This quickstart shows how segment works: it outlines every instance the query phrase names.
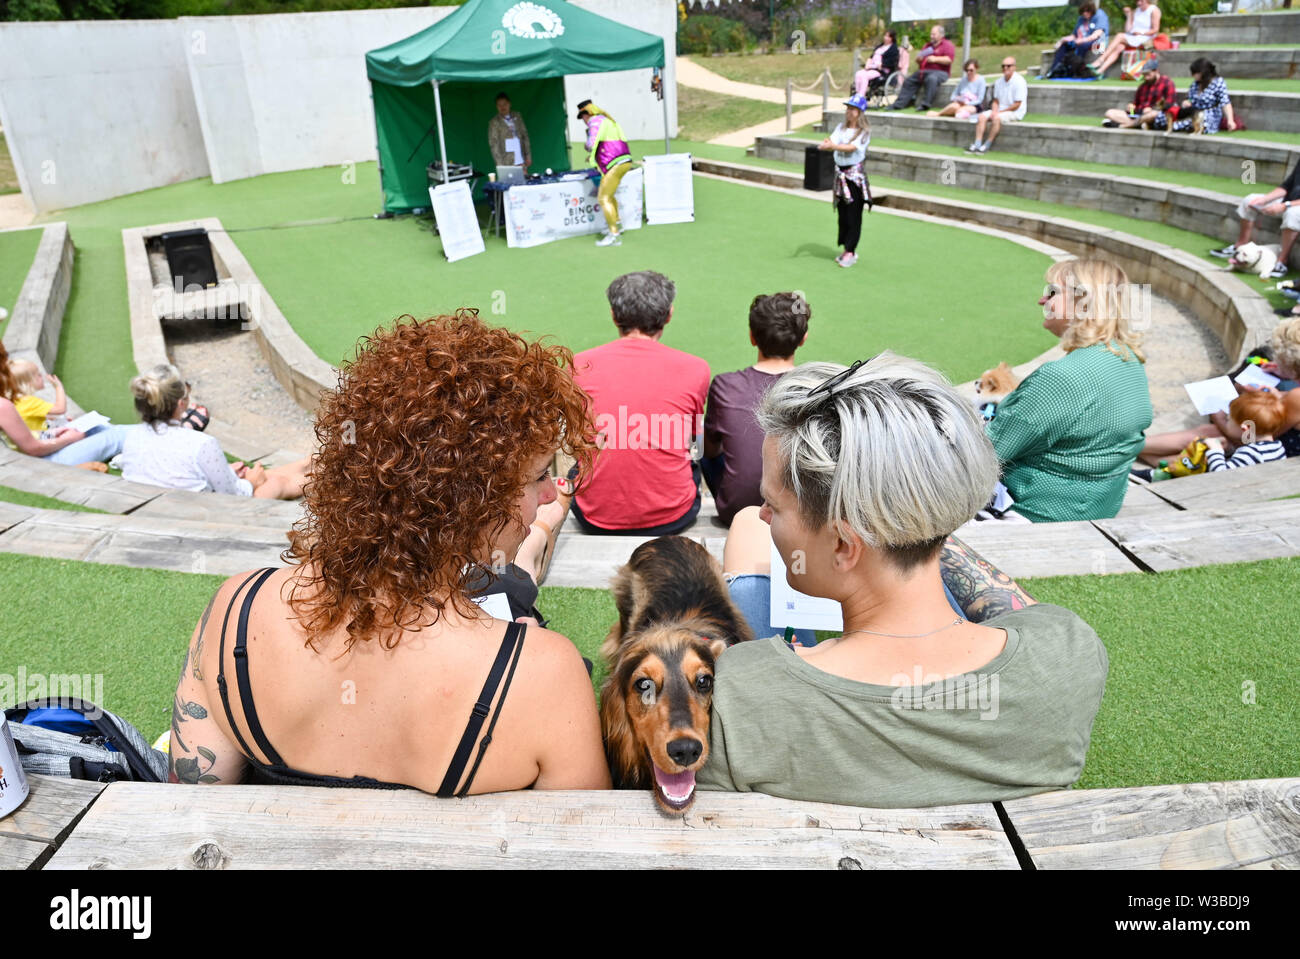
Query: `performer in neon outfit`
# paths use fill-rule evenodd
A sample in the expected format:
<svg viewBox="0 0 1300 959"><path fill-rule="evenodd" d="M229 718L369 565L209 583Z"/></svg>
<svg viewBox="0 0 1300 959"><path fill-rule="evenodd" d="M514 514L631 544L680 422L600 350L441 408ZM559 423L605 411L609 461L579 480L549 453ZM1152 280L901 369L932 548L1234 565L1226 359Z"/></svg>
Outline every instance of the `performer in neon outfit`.
<svg viewBox="0 0 1300 959"><path fill-rule="evenodd" d="M578 103L577 118L585 122L587 129L586 147L588 151L587 163L597 167L602 176L596 197L609 227L597 242L597 246L620 246L622 229L615 193L622 178L633 166L630 148L618 123L610 116L589 100Z"/></svg>

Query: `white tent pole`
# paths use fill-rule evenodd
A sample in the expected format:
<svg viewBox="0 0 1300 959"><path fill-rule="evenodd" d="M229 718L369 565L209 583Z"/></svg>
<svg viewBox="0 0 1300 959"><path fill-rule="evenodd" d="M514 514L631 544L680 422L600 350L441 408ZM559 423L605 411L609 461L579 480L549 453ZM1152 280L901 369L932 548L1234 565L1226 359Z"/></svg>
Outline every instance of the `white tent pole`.
<svg viewBox="0 0 1300 959"><path fill-rule="evenodd" d="M442 166L441 171L443 185L449 182L449 162L446 151L440 95L440 81L434 79L433 84L435 98L440 154Z"/></svg>

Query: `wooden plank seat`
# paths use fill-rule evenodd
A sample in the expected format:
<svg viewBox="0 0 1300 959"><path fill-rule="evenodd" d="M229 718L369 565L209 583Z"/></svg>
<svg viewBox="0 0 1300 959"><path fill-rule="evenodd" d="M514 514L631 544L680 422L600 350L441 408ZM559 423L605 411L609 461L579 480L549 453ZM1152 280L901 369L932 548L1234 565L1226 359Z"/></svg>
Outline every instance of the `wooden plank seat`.
<svg viewBox="0 0 1300 959"><path fill-rule="evenodd" d="M1148 487L1152 494L1182 509L1195 509L1206 507L1262 502L1300 495L1300 457L1239 469L1201 474L1159 482Z"/></svg>
<svg viewBox="0 0 1300 959"><path fill-rule="evenodd" d="M137 567L147 567L174 571L228 575L251 568L280 565L279 554L288 544L282 532L251 527L169 519L32 509L29 516L0 533L0 552L15 553Z"/></svg>
<svg viewBox="0 0 1300 959"><path fill-rule="evenodd" d="M992 804L880 810L791 801L758 794L700 793L692 809L680 820L661 814L648 791L516 792L444 800L419 792L255 786L199 788L139 783L111 784L45 868L57 869L150 868L708 868L1017 868L1016 858Z"/></svg>
<svg viewBox="0 0 1300 959"><path fill-rule="evenodd" d="M85 811L105 787L103 783L39 775L27 776L30 792L23 804L0 821L0 869L17 869L40 868L52 855Z"/></svg>
<svg viewBox="0 0 1300 959"><path fill-rule="evenodd" d="M1300 868L1300 778L1109 789L1058 791L1006 802L1004 808L1020 841L1039 869L1106 868L1145 869Z"/></svg>
<svg viewBox="0 0 1300 959"><path fill-rule="evenodd" d="M1165 514L1149 514L1127 518L1096 521L1094 525L1152 571L1158 571L1277 558L1300 556L1300 499L1250 504L1227 504Z"/></svg>
<svg viewBox="0 0 1300 959"><path fill-rule="evenodd" d="M111 513L128 513L165 492L161 487L130 482L120 477L51 462L0 446L0 485Z"/></svg>

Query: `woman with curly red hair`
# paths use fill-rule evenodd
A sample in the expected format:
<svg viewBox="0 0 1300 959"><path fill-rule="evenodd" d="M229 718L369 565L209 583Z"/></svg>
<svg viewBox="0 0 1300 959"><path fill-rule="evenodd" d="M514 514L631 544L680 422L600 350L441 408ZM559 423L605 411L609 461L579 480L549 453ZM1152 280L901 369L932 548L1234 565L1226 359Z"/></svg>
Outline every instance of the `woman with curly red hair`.
<svg viewBox="0 0 1300 959"><path fill-rule="evenodd" d="M565 637L542 628L493 620L470 599L474 583L522 544L540 508L557 499L548 464L562 448L589 473L595 432L584 395L572 381L572 354L483 324L472 309L422 321L406 316L365 340L316 414L319 448L304 495L305 515L291 535L290 567L240 574L224 583L195 630L176 692L170 745L171 779L191 783L256 782L382 788L412 787L446 796L529 788L573 789L610 787L593 690L578 650Z"/></svg>

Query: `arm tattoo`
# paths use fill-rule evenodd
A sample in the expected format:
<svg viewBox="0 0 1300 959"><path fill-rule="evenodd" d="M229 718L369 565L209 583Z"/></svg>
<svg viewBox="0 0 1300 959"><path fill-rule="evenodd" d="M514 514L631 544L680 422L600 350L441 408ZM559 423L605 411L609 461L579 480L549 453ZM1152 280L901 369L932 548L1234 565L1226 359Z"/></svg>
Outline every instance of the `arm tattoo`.
<svg viewBox="0 0 1300 959"><path fill-rule="evenodd" d="M990 563L955 537L950 536L944 546L941 556L941 574L945 584L969 619L974 622L981 622L1006 612L1027 607L1035 602L1013 579Z"/></svg>
<svg viewBox="0 0 1300 959"><path fill-rule="evenodd" d="M215 603L216 596L215 594L204 611L199 625L192 658L193 678L202 682L203 678L200 664L205 632L210 614Z"/></svg>
<svg viewBox="0 0 1300 959"><path fill-rule="evenodd" d="M181 738L180 726L190 719L201 720L207 718L208 712L202 705L182 698L180 688L190 661L188 648L180 673L180 679L173 703L171 731L171 745L169 749L169 782L196 784L195 783L219 783L219 778L200 769L199 760L187 757L178 757L177 752L189 753L190 749ZM197 750L201 757L208 761L208 770L215 764L215 753L200 745Z"/></svg>

